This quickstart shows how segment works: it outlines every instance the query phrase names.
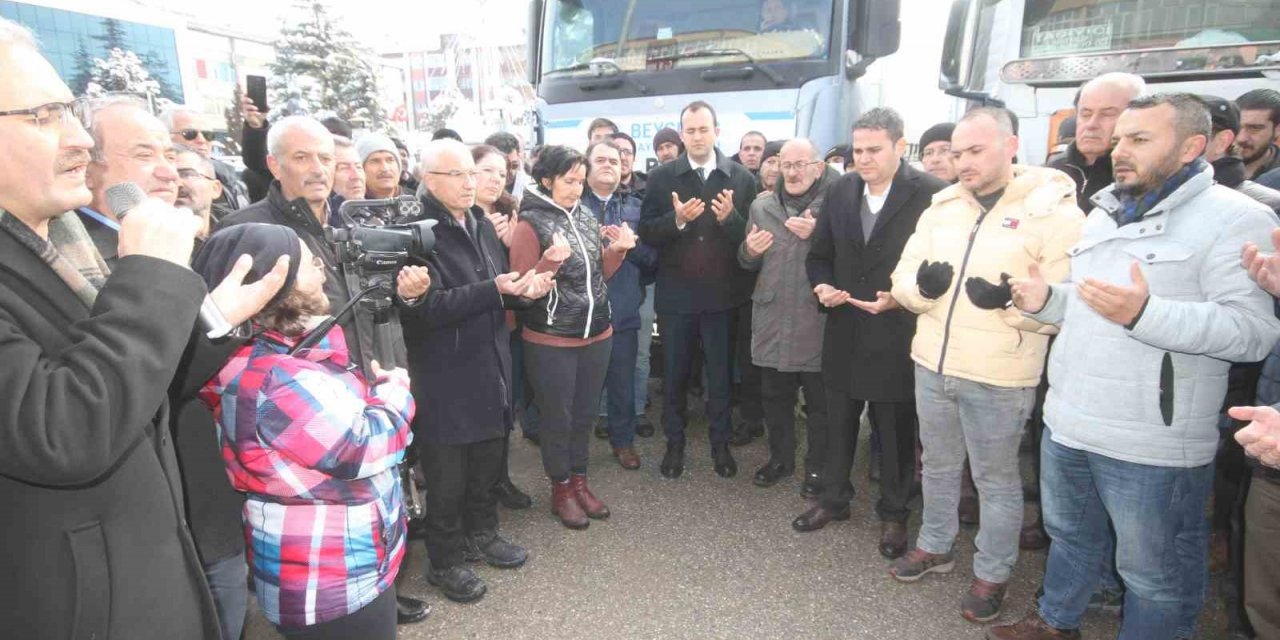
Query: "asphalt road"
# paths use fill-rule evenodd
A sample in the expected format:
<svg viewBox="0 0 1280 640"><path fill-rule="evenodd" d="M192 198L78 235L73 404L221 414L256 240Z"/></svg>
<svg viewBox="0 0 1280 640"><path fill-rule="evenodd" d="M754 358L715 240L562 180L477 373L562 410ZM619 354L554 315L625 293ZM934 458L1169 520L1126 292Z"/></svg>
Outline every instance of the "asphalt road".
<svg viewBox="0 0 1280 640"><path fill-rule="evenodd" d="M479 602L461 606L445 599L422 578L426 550L414 542L400 582L401 592L427 600L434 607L428 621L400 628L401 639L475 638L532 639L601 638L808 638L940 640L984 638L985 628L960 618L959 601L971 579L974 527L961 528L956 571L948 575L932 575L913 585L899 584L886 575L887 562L875 550L880 530L872 508L877 488L866 480L866 433L855 465L856 496L852 519L806 535L792 531L790 521L806 508L795 477L765 490L751 484L751 473L768 459L763 440L734 450L741 470L735 479L722 479L713 472L700 407L690 433L685 474L677 480L663 479L657 471L664 445L661 436L637 440L644 464L639 471L625 471L613 460L607 442L592 438L592 490L610 506L613 516L582 531L567 530L549 513L549 491L536 446L518 437L512 446L512 476L534 498L534 508L522 511L500 510L501 528L508 537L530 549L530 561L519 570L476 569L488 585L488 594ZM1043 572L1044 553L1023 552L1015 571L1001 621L1016 621L1029 611ZM1090 612L1082 629L1086 638L1115 638L1120 623L1116 615ZM279 637L258 612L252 611L246 639L265 640ZM1203 627L1221 627L1221 612L1210 611ZM918 505L910 529L913 535L919 523ZM1221 638L1222 634L1206 631L1202 638Z"/></svg>

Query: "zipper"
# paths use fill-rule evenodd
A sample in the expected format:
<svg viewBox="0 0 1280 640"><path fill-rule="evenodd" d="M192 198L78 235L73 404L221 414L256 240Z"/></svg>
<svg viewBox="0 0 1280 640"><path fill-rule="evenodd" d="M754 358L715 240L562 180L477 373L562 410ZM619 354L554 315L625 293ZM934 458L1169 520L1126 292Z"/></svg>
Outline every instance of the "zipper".
<svg viewBox="0 0 1280 640"><path fill-rule="evenodd" d="M971 230L966 248L958 274L955 281L957 290L953 292L953 297L949 308L944 326L944 336L938 366L938 374L942 376L949 341L951 325L955 309L960 296L958 289L964 281L964 277L976 236L985 217L989 213L989 209L981 209L980 213Z"/></svg>
<svg viewBox="0 0 1280 640"><path fill-rule="evenodd" d="M584 325L583 339L590 339L590 331L594 310L593 282L590 267L590 262L584 242L573 219L572 212L566 211L566 217L568 225L574 236L577 240L584 265L585 273L585 280L586 284L585 288L588 300L588 308Z"/></svg>

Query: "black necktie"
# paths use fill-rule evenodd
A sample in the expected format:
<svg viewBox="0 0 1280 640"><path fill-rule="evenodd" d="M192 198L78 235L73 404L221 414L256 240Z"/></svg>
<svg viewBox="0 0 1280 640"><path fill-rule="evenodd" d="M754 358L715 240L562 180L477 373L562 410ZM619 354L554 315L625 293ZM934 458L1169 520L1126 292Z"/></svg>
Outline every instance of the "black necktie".
<svg viewBox="0 0 1280 640"><path fill-rule="evenodd" d="M696 171L701 183L704 184L706 183L705 167L697 167Z"/></svg>

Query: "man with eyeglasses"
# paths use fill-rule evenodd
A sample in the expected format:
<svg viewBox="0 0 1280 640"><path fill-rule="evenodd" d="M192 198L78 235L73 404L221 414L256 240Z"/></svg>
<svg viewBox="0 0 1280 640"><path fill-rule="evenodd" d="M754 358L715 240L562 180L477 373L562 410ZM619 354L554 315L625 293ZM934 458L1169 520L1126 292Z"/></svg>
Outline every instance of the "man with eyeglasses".
<svg viewBox="0 0 1280 640"><path fill-rule="evenodd" d="M120 97L91 102L86 112L86 118L95 144L90 153L91 161L87 167L85 181L93 196L91 203L77 210L99 253L110 267L116 263L120 229L119 212L112 210L106 195L107 189L124 182L136 184L151 197L156 198L171 206L175 203L178 193L178 176L174 163L175 156L172 142L163 124L147 110L145 103L133 98Z"/></svg>
<svg viewBox="0 0 1280 640"><path fill-rule="evenodd" d="M160 114L160 118L167 128L174 144L184 144L190 147L213 164L215 176L223 186L222 192L216 200L218 205L230 211L235 211L250 204L247 188L234 167L212 157L212 145L215 135L214 131L199 127L200 116L186 107L179 105L168 108Z"/></svg>
<svg viewBox="0 0 1280 640"><path fill-rule="evenodd" d="M621 173L619 191L625 191L643 201L646 189L647 177L645 173L635 170L634 163L636 152L636 144L634 139L626 133L616 132L609 137L619 148L621 160Z"/></svg>
<svg viewBox="0 0 1280 640"><path fill-rule="evenodd" d="M288 263L281 262L260 284L240 286L250 264L244 262L211 292L188 267L196 226L194 219L174 214L170 201L152 197L132 209L116 237L120 256L113 269L102 261L74 210L95 197L85 183L95 139L83 128L81 108L23 26L0 20L0 158L0 363L0 407L0 504L5 505L5 525L0 527L0 572L8 585L0 621L5 637L190 638L234 637L223 632L188 523L187 502L169 424L178 418L168 388L200 384L220 366L217 346L196 329L198 311L206 293L232 326L256 314L283 284ZM146 134L140 138L147 146L156 142Z"/></svg>
<svg viewBox="0 0 1280 640"><path fill-rule="evenodd" d="M197 234L197 248L207 239L213 226L220 220L231 212L214 202L222 194L223 186L217 179L211 161L201 155L193 148L182 145L175 145L175 164L179 179L178 195L175 204L190 209L201 221L201 227Z"/></svg>

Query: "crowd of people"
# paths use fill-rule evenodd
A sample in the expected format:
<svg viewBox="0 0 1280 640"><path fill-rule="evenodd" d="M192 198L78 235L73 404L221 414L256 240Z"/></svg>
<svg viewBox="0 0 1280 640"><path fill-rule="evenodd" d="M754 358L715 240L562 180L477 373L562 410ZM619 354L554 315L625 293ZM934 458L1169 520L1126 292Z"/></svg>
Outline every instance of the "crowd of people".
<svg viewBox="0 0 1280 640"><path fill-rule="evenodd" d="M891 108L871 108L853 123L849 143L825 151L807 139L772 140L750 131L725 155L714 105L696 100L651 141L659 162L646 175L636 164L637 142L604 117L590 123L583 149L554 145L532 151L507 132L470 146L445 128L417 155L391 137L305 116L270 117L244 101L243 173L209 156L212 135L181 105L157 115L132 98L75 99L22 26L0 23L0 273L0 380L9 391L0 420L0 492L9 508L0 568L19 589L0 615L0 627L21 637L240 638L252 589L263 614L288 638L395 638L396 626L425 619L429 605L395 593L409 542L425 540L427 582L452 601L475 602L488 590L472 564L520 568L530 555L500 531L499 508L526 509L535 502L509 478L512 431L539 446L552 515L578 531L612 512L589 484L591 435L607 441L623 470L643 468L635 439L656 436L648 395L653 328L661 339L661 475L676 481L685 469L689 396L705 399L711 466L724 479L738 474L733 448L767 435L769 458L751 477L763 489L798 473L804 506L791 527L805 533L851 518L853 460L864 419L870 426L881 552L890 578L909 584L953 569L960 524L978 525L971 585L959 598L960 615L978 624L999 618L1020 549L1049 549L1034 613L986 632L998 640L1075 639L1087 608L1122 610L1121 639L1195 638L1211 569L1239 588L1228 617L1261 638L1280 638L1280 390L1280 193L1266 186L1280 180L1280 92L1259 88L1235 99L1151 91L1137 75L1106 74L1083 85L1061 147L1042 163L1022 157L1013 113L985 105L927 129L910 158L903 119ZM395 316L387 341L370 306L343 307L377 283L346 261L333 233L353 223L344 202L408 197L420 205L412 218L372 215L366 225L432 221L434 249L412 257L385 288ZM410 525L404 495L423 491L426 516ZM1018 451L1032 444L1035 482L1024 487ZM907 526L918 495L923 523L913 537ZM121 183L138 185L146 197L122 197ZM1026 495L1040 503L1024 523Z"/></svg>

